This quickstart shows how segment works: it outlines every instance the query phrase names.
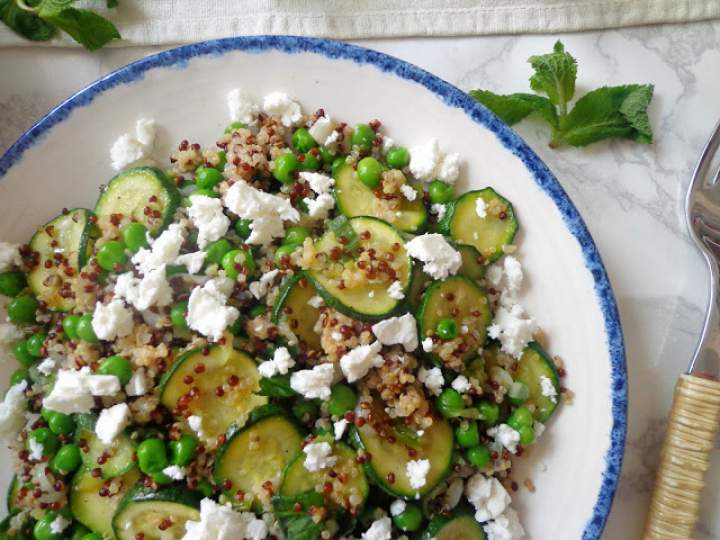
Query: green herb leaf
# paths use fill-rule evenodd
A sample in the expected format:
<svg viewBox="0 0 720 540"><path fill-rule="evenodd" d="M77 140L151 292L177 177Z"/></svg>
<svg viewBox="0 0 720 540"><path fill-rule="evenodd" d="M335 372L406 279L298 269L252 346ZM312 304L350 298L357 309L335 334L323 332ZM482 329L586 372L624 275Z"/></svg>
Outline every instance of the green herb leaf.
<svg viewBox="0 0 720 540"><path fill-rule="evenodd" d="M535 72L530 79L531 88L537 92L544 92L554 105L563 106L573 98L577 73L577 67L575 59L565 51L564 46L561 42L557 40L553 52L548 54L532 56L528 60Z"/></svg>
<svg viewBox="0 0 720 540"><path fill-rule="evenodd" d="M628 138L644 144L652 142L652 133L647 113L647 109L653 94L653 85L627 85L612 87L603 87L590 92L581 98L567 116L562 133L557 133L553 145L561 142L575 146L582 146L611 137Z"/></svg>
<svg viewBox="0 0 720 540"><path fill-rule="evenodd" d="M118 5L118 0L107 0L107 8L111 9L112 8L116 8Z"/></svg>
<svg viewBox="0 0 720 540"><path fill-rule="evenodd" d="M522 120L532 113L537 113L555 128L558 124L557 112L551 101L547 98L533 94L519 93L507 95L501 95L483 90L477 90L469 92L472 97L489 109L507 124L512 125Z"/></svg>
<svg viewBox="0 0 720 540"><path fill-rule="evenodd" d="M57 14L70 7L76 0L42 0L37 6L37 14L42 18L49 17Z"/></svg>
<svg viewBox="0 0 720 540"><path fill-rule="evenodd" d="M259 383L260 389L258 393L259 395L282 398L295 396L296 392L290 387L290 375L277 375L269 378L261 378Z"/></svg>
<svg viewBox="0 0 720 540"><path fill-rule="evenodd" d="M283 521L285 532L285 536L286 540L314 540L318 539L323 529L323 525L314 521L310 515L301 515L296 517L288 518Z"/></svg>
<svg viewBox="0 0 720 540"><path fill-rule="evenodd" d="M46 22L53 24L68 34L79 43L92 52L102 47L110 41L121 37L117 29L112 22L87 9L78 9L70 7L57 12L50 10L41 15Z"/></svg>
<svg viewBox="0 0 720 540"><path fill-rule="evenodd" d="M19 8L13 0L0 0L0 20L15 32L26 39L33 41L47 41L53 38L57 34L57 30L53 25L49 24L38 17L35 13Z"/></svg>

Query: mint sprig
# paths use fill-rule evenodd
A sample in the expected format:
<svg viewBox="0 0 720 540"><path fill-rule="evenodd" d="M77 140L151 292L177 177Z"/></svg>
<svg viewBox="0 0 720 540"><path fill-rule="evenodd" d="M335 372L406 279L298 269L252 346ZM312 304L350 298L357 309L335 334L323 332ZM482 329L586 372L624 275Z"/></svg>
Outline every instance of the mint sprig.
<svg viewBox="0 0 720 540"><path fill-rule="evenodd" d="M27 39L34 41L47 41L55 37L59 30L67 33L76 41L90 51L97 50L113 40L121 37L117 29L113 23L89 9L81 9L73 7L75 0L0 0L0 20L18 34ZM117 1L108 0L107 7L117 7Z"/></svg>
<svg viewBox="0 0 720 540"><path fill-rule="evenodd" d="M550 147L556 147L564 144L581 147L608 138L624 138L647 144L652 143L652 132L647 110L653 94L654 86L635 84L610 87L605 86L592 91L579 98L572 109L568 111L568 104L574 98L577 73L577 62L565 49L563 44L558 40L550 54L531 56L528 61L535 72L530 78L530 85L533 90L547 96L525 93L502 95L485 90L471 90L470 95L489 109L511 126L534 113L550 125L552 133Z"/></svg>

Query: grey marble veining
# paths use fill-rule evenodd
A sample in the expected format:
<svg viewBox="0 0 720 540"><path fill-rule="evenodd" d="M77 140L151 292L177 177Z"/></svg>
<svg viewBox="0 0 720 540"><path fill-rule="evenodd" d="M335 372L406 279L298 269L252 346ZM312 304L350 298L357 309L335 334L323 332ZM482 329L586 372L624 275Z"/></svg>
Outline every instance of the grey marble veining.
<svg viewBox="0 0 720 540"><path fill-rule="evenodd" d="M605 534L606 539L639 539L675 380L687 363L700 329L707 290L705 266L687 238L682 212L682 200L694 163L720 112L720 22L646 27L558 36L497 36L477 38L370 40L360 43L413 62L465 89L486 88L501 92L528 91L528 55L548 51L559 36L579 62L578 94L605 84L652 82L657 86L650 112L657 139L651 147L618 141L597 144L585 149L551 149L547 146L548 132L540 122L527 121L516 128L554 172L577 205L598 244L617 294L626 339L630 388L629 432L623 476ZM95 78L155 50L150 48L108 49L91 55L74 49L0 49L0 152L48 109ZM699 540L720 539L720 451L716 449L698 534Z"/></svg>

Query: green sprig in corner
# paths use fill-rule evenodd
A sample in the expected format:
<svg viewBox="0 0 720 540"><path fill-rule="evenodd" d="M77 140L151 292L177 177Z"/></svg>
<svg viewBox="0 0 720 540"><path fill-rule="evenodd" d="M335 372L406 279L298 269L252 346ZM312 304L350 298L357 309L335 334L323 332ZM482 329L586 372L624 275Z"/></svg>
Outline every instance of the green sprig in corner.
<svg viewBox="0 0 720 540"><path fill-rule="evenodd" d="M548 97L527 93L518 93L507 95L499 95L486 90L475 90L468 93L511 126L534 113L550 124L552 131L551 148L563 145L584 146L608 138L624 138L647 144L652 143L652 132L647 112L655 88L650 84L634 84L610 87L605 86L589 92L578 99L573 108L568 111L568 103L574 98L577 73L577 61L566 51L563 44L559 40L550 54L531 56L528 61L535 72L530 78L530 87L536 92L544 94Z"/></svg>
<svg viewBox="0 0 720 540"><path fill-rule="evenodd" d="M122 37L113 23L91 10L85 9L79 9L72 6L75 0L0 0L0 20L20 36L32 41L47 41L55 37L59 31L63 31L88 50L93 51L102 47L112 40ZM107 8L117 7L117 0L107 0Z"/></svg>

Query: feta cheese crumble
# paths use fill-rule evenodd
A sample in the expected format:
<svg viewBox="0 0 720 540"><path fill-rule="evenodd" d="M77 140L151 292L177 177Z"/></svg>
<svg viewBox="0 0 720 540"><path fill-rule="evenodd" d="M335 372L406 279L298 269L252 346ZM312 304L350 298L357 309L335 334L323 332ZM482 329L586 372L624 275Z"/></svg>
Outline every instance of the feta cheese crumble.
<svg viewBox="0 0 720 540"><path fill-rule="evenodd" d="M371 524L370 528L363 533L360 540L391 540L392 536L392 523L389 517L386 516L376 520Z"/></svg>
<svg viewBox="0 0 720 540"><path fill-rule="evenodd" d="M495 314L494 322L489 326L487 331L490 338L500 340L502 351L516 358L520 358L524 349L532 339L538 328L538 326L534 318L528 316L520 304L515 304L510 307L499 306Z"/></svg>
<svg viewBox="0 0 720 540"><path fill-rule="evenodd" d="M112 443L118 434L123 431L129 423L131 415L127 403L120 403L109 408L102 410L96 423L95 432L98 437L103 443L108 445Z"/></svg>
<svg viewBox="0 0 720 540"><path fill-rule="evenodd" d="M333 426L335 440L341 440L349 424L348 420L344 419L336 421Z"/></svg>
<svg viewBox="0 0 720 540"><path fill-rule="evenodd" d="M500 482L495 477L487 477L482 473L478 472L468 480L465 489L465 494L468 500L475 508L475 520L481 523L494 519L501 515L506 509L511 502L511 498Z"/></svg>
<svg viewBox="0 0 720 540"><path fill-rule="evenodd" d="M396 280L397 281L392 282L387 291L388 296L393 299L402 300L405 296L401 282Z"/></svg>
<svg viewBox="0 0 720 540"><path fill-rule="evenodd" d="M334 122L327 116L317 118L313 124L308 130L311 136L318 144L327 146L326 140L334 133L336 126Z"/></svg>
<svg viewBox="0 0 720 540"><path fill-rule="evenodd" d="M266 95L263 100L263 108L264 112L271 116L278 117L284 126L291 127L297 124L302 119L302 112L300 104L292 99L285 93L276 91Z"/></svg>
<svg viewBox="0 0 720 540"><path fill-rule="evenodd" d="M227 93L227 103L230 117L232 122L241 122L247 125L253 125L259 111L259 107L241 88L236 88Z"/></svg>
<svg viewBox="0 0 720 540"><path fill-rule="evenodd" d="M404 184L400 186L400 190L403 195L407 200L412 202L416 200L418 194L416 190L412 186L408 184Z"/></svg>
<svg viewBox="0 0 720 540"><path fill-rule="evenodd" d="M47 376L51 374L54 370L56 366L56 361L51 358L46 358L38 364L37 368L39 372Z"/></svg>
<svg viewBox="0 0 720 540"><path fill-rule="evenodd" d="M377 341L367 345L361 345L356 347L344 355L340 360L340 367L348 382L352 383L364 377L372 367L379 367L384 363L384 359L379 353L381 349L381 343Z"/></svg>
<svg viewBox="0 0 720 540"><path fill-rule="evenodd" d="M132 312L124 304L121 299L115 298L107 304L97 303L93 315L91 323L93 330L99 340L112 341L119 337L123 337L128 335L132 332L134 325Z"/></svg>
<svg viewBox="0 0 720 540"><path fill-rule="evenodd" d="M172 301L172 289L169 284L166 277L166 265L162 263L159 267L148 270L142 278L136 278L132 272L127 272L118 276L114 288L114 292L117 297L124 299L139 311L144 311L153 306L163 307L169 305Z"/></svg>
<svg viewBox="0 0 720 540"><path fill-rule="evenodd" d="M188 311L187 320L189 327L214 341L218 341L227 327L234 323L240 314L235 307L226 306L227 300L233 289L233 283L229 278L219 277L210 280L203 285L192 289L188 303Z"/></svg>
<svg viewBox="0 0 720 540"><path fill-rule="evenodd" d="M459 176L460 158L459 154L455 153L443 155L439 148L437 139L432 138L422 145L415 146L410 149L410 159L409 168L411 172L417 179L425 182L429 182L438 179L449 184L454 184L457 180Z"/></svg>
<svg viewBox="0 0 720 540"><path fill-rule="evenodd" d="M503 514L499 516L494 520L483 525L483 529L487 535L487 540L519 540L525 536L525 531L520 523L519 519L516 512L512 508L508 507Z"/></svg>
<svg viewBox="0 0 720 540"><path fill-rule="evenodd" d="M37 461L41 461L43 456L44 450L44 445L36 440L34 437L28 438L29 454L30 459Z"/></svg>
<svg viewBox="0 0 720 540"><path fill-rule="evenodd" d="M207 252L203 251L194 252L180 255L176 258L175 263L176 264L185 266L189 274L196 274L200 272L207 256Z"/></svg>
<svg viewBox="0 0 720 540"><path fill-rule="evenodd" d="M115 375L93 375L88 366L78 370L72 370L62 369L57 372L56 380L51 391L43 400L43 406L51 410L68 414L89 412L94 406L93 396L111 396L119 392L121 388L119 380Z"/></svg>
<svg viewBox="0 0 720 540"><path fill-rule="evenodd" d="M262 377L269 378L277 374L287 374L290 368L291 368L296 364L286 347L280 347L274 351L273 358L265 361L259 364L258 369L259 372Z"/></svg>
<svg viewBox="0 0 720 540"><path fill-rule="evenodd" d="M188 215L191 221L198 231L197 243L201 251L211 243L225 236L230 226L230 220L223 212L223 205L220 199L203 195L191 196L191 205L188 210Z"/></svg>
<svg viewBox="0 0 720 540"><path fill-rule="evenodd" d="M468 379L464 375L460 375L455 378L451 384L452 388L462 394L468 392L472 387Z"/></svg>
<svg viewBox="0 0 720 540"><path fill-rule="evenodd" d="M52 521L50 525L50 529L51 533L56 534L61 534L66 528L70 526L71 521L59 513L56 518Z"/></svg>
<svg viewBox="0 0 720 540"><path fill-rule="evenodd" d="M381 344L386 345L401 344L408 353L418 348L417 324L415 319L412 314L408 313L398 317L393 317L380 321L372 326L372 332Z"/></svg>
<svg viewBox="0 0 720 540"><path fill-rule="evenodd" d="M317 472L335 465L337 457L332 455L332 447L328 442L309 443L302 449L306 456L304 462L304 468L310 472Z"/></svg>
<svg viewBox="0 0 720 540"><path fill-rule="evenodd" d="M426 337L428 338L423 339L421 343L423 351L426 352L432 352L434 345L433 339L430 337Z"/></svg>
<svg viewBox="0 0 720 540"><path fill-rule="evenodd" d="M165 467L162 471L166 476L176 481L184 480L186 474L186 470L184 468L177 465L172 465Z"/></svg>
<svg viewBox="0 0 720 540"><path fill-rule="evenodd" d="M311 172L300 172L299 175L300 180L306 182L315 193L319 195L329 193L334 185L334 179L327 175L321 173Z"/></svg>
<svg viewBox="0 0 720 540"><path fill-rule="evenodd" d="M323 306L324 303L323 299L319 296L315 295L308 300L307 304L314 308L318 309Z"/></svg>
<svg viewBox="0 0 720 540"><path fill-rule="evenodd" d="M326 400L330 397L331 391L330 387L334 378L334 365L327 363L315 366L309 370L300 370L295 372L291 375L290 384L291 388L308 399L317 399Z"/></svg>
<svg viewBox="0 0 720 540"><path fill-rule="evenodd" d="M229 504L223 505L217 503L211 499L205 498L200 501L200 521L186 521L185 526L186 531L181 540L263 540L268 534L268 526L263 520L258 518L251 512L236 512Z"/></svg>
<svg viewBox="0 0 720 540"><path fill-rule="evenodd" d="M551 379L545 375L541 375L540 378L541 391L542 395L550 399L551 402L557 403L557 391Z"/></svg>
<svg viewBox="0 0 720 540"><path fill-rule="evenodd" d="M155 124L154 120L142 118L136 121L135 136L127 133L120 136L113 144L110 149L110 154L111 164L114 170L119 171L133 164L138 164L150 156L153 150L156 134Z"/></svg>
<svg viewBox="0 0 720 540"><path fill-rule="evenodd" d="M268 272L264 273L258 281L251 282L248 287L249 290L254 297L258 300L266 296L275 279L280 272L279 269L275 269Z"/></svg>
<svg viewBox="0 0 720 540"><path fill-rule="evenodd" d="M151 243L151 249L145 248L141 249L132 257L132 261L142 274L146 274L165 265L173 263L179 255L181 247L185 240L185 229L181 224L173 223Z"/></svg>
<svg viewBox="0 0 720 540"><path fill-rule="evenodd" d="M423 459L419 460L409 460L406 466L406 475L412 488L417 490L425 486L427 481L426 477L430 469L430 461L427 459Z"/></svg>
<svg viewBox="0 0 720 540"><path fill-rule="evenodd" d="M476 200L475 211L476 209L476 214L479 218L483 219L487 217L487 204L482 197L478 197Z"/></svg>
<svg viewBox="0 0 720 540"><path fill-rule="evenodd" d="M487 434L495 439L498 444L507 449L510 453L515 454L517 453L517 446L520 441L520 436L519 432L515 430L507 424L499 424L499 425L488 430Z"/></svg>
<svg viewBox="0 0 720 540"><path fill-rule="evenodd" d="M308 214L311 218L318 219L326 219L330 210L335 206L335 198L330 193L324 193L319 195L314 199L306 197L302 199L308 207Z"/></svg>
<svg viewBox="0 0 720 540"><path fill-rule="evenodd" d="M418 372L417 379L426 386L431 393L436 396L441 393L444 382L441 370L437 367L435 367L428 369L421 367Z"/></svg>
<svg viewBox="0 0 720 540"><path fill-rule="evenodd" d="M423 267L423 271L435 279L445 279L450 275L454 275L460 268L462 261L460 253L453 248L445 239L443 235L435 233L430 234L424 234L416 237L406 244L407 251L410 256L424 263Z"/></svg>
<svg viewBox="0 0 720 540"><path fill-rule="evenodd" d="M202 427L202 417L198 415L192 415L187 418L188 426L197 434L198 438L203 439L205 438L205 434Z"/></svg>
<svg viewBox="0 0 720 540"><path fill-rule="evenodd" d="M390 508L390 514L393 516L397 516L401 514L405 511L407 505L405 501L401 499L396 499L391 503Z"/></svg>
<svg viewBox="0 0 720 540"><path fill-rule="evenodd" d="M144 368L139 368L134 370L130 379L124 388L126 394L131 397L141 396L146 394L150 388L151 384L149 381Z"/></svg>
<svg viewBox="0 0 720 540"><path fill-rule="evenodd" d="M437 216L437 221L441 221L444 217L447 210L447 205L442 203L436 203L431 205L430 212Z"/></svg>
<svg viewBox="0 0 720 540"><path fill-rule="evenodd" d="M0 272L5 272L10 270L14 267L19 267L22 263L22 259L19 250L20 245L3 242L0 242Z"/></svg>

